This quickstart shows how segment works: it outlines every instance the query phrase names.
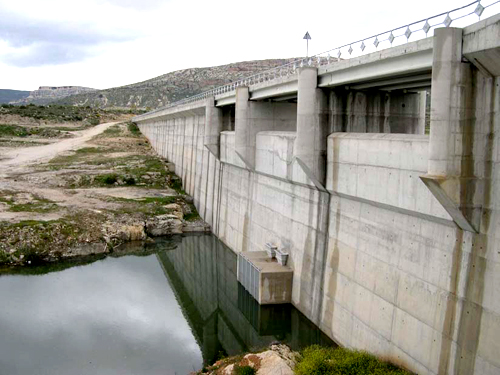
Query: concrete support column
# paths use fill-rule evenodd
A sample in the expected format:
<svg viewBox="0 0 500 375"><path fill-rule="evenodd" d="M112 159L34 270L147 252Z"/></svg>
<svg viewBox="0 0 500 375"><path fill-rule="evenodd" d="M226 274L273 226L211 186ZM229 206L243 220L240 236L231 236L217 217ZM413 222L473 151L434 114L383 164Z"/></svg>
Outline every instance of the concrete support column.
<svg viewBox="0 0 500 375"><path fill-rule="evenodd" d="M206 101L205 116L204 139L204 145L218 160L220 153L220 133L223 129L223 113L221 109L215 106L215 101L214 97L209 97Z"/></svg>
<svg viewBox="0 0 500 375"><path fill-rule="evenodd" d="M299 69L298 78L297 130L297 134L294 146L294 153L295 159L299 164L307 175L314 181L316 185L324 186L325 176L327 137L328 116L327 97L322 90L317 88L317 68L307 67Z"/></svg>
<svg viewBox="0 0 500 375"><path fill-rule="evenodd" d="M296 125L296 105L292 103L280 103L256 101L249 101L249 94L248 87L237 87L236 92L235 119L235 152L243 161L248 168L254 170L256 161L256 138L258 133L264 131L295 131Z"/></svg>
<svg viewBox="0 0 500 375"><path fill-rule="evenodd" d="M481 214L481 203L479 198L483 196L476 193L481 191L480 181L474 176L473 141L475 135L472 120L472 74L470 64L462 62L462 29L454 28L441 28L435 30L433 49L432 84L428 175L420 177L422 180L460 228L467 231L476 232L480 226Z"/></svg>
<svg viewBox="0 0 500 375"><path fill-rule="evenodd" d="M462 119L462 113L465 106L464 78L465 80L464 67L462 61L462 29L456 28L440 28L435 30L433 49L431 112L430 146L429 153L428 174L439 176L460 176L460 165L454 161L457 130L459 133L463 126Z"/></svg>
<svg viewBox="0 0 500 375"><path fill-rule="evenodd" d="M248 87L241 86L236 88L235 109L235 151L249 169L254 169L255 165L255 140L252 141L251 136L251 122L249 118L250 114L249 95L249 91Z"/></svg>

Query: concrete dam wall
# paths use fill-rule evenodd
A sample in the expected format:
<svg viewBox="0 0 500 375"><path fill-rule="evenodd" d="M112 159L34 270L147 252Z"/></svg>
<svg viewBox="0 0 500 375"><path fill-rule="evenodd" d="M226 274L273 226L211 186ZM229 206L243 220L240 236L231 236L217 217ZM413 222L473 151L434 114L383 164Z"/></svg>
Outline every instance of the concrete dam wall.
<svg viewBox="0 0 500 375"><path fill-rule="evenodd" d="M318 68L302 67L296 75L239 87L233 91L138 116L134 119L157 152L174 165L187 193L191 194L201 216L212 226L212 231L235 252L262 250L267 241L290 253L289 263L293 271L292 303L327 335L343 346L366 350L421 374L500 374L500 138L500 17L496 16L463 29L453 28L436 29L433 37ZM430 119L430 134L426 134L426 117Z"/></svg>

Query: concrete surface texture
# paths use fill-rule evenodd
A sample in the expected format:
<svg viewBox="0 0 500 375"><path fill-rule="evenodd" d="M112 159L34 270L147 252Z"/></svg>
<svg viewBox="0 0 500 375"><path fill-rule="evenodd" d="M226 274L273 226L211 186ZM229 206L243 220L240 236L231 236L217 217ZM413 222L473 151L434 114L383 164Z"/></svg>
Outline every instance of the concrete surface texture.
<svg viewBox="0 0 500 375"><path fill-rule="evenodd" d="M238 259L238 268L237 279L256 300L261 305L291 303L293 271L290 267L279 264L276 258L269 258L267 251L251 251L247 252L240 252Z"/></svg>
<svg viewBox="0 0 500 375"><path fill-rule="evenodd" d="M495 16L464 29L438 28L433 37L319 68L299 70L296 78L279 78L215 97L211 108L204 100L136 117L137 124L159 153L175 165L187 192L192 195L201 216L212 226L213 232L235 252L262 251L267 241L289 252L289 265L293 272L292 303L340 345L370 351L420 374L500 374L500 194L500 139L500 58L500 16ZM205 138L207 115L217 109L224 120L218 138L211 124ZM430 137L425 131L425 118L429 118Z"/></svg>

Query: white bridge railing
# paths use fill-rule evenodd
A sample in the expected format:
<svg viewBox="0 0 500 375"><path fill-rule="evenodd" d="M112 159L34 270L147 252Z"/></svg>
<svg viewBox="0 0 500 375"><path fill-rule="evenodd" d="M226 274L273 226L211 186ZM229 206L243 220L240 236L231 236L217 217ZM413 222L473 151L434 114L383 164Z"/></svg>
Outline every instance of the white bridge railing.
<svg viewBox="0 0 500 375"><path fill-rule="evenodd" d="M299 59L284 65L269 69L193 96L177 101L138 117L150 115L165 109L206 99L206 98L234 91L240 86L248 86L295 74L298 67L311 66L318 67L324 65L373 52L380 49L394 46L425 38L435 28L444 26L448 27L453 26L464 27L478 21L484 15L490 16L500 12L500 0L478 0L466 5L440 14L393 29L350 43L339 46L313 56Z"/></svg>

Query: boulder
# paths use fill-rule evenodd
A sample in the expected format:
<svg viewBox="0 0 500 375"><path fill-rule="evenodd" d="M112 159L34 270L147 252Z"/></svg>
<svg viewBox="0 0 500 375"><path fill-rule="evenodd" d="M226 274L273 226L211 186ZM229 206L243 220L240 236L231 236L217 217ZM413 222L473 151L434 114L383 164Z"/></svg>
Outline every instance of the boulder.
<svg viewBox="0 0 500 375"><path fill-rule="evenodd" d="M183 220L184 214L183 209L179 204L175 203L170 203L172 204L165 205L164 208L172 212L171 213L171 214L176 216L179 220Z"/></svg>
<svg viewBox="0 0 500 375"><path fill-rule="evenodd" d="M182 234L183 221L179 219L177 215L169 214L159 215L149 219L146 223L146 233L151 236L160 236L172 234Z"/></svg>

